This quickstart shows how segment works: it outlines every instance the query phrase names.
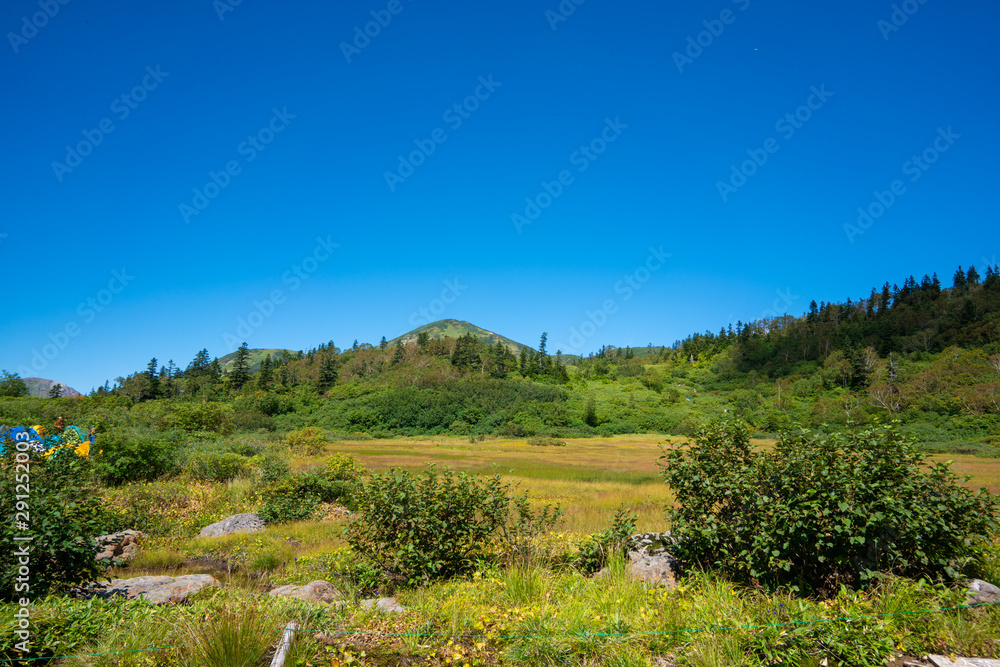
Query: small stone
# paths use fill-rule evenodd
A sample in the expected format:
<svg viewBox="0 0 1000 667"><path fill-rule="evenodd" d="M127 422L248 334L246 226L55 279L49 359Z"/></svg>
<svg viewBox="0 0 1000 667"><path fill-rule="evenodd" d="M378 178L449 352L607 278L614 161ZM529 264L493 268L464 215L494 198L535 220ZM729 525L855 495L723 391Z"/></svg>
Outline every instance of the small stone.
<svg viewBox="0 0 1000 667"><path fill-rule="evenodd" d="M234 515L205 527L199 532L199 537L220 537L231 534L256 532L264 530L265 524L257 515L250 513L243 513Z"/></svg>
<svg viewBox="0 0 1000 667"><path fill-rule="evenodd" d="M401 613L407 610L393 597L382 597L382 598L362 600L360 604L362 609L369 610L376 609L381 612L390 613Z"/></svg>
<svg viewBox="0 0 1000 667"><path fill-rule="evenodd" d="M303 586L293 585L287 585L279 587L269 592L269 596L284 596L296 598L311 602L326 603L334 602L340 600L344 596L329 582L317 580Z"/></svg>

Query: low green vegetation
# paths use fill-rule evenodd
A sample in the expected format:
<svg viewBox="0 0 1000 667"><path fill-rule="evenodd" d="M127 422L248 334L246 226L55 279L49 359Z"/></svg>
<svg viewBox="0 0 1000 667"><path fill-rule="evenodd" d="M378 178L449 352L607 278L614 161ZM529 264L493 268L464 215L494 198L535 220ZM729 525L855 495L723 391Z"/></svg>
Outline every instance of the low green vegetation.
<svg viewBox="0 0 1000 667"><path fill-rule="evenodd" d="M805 431L783 434L771 451L759 452L752 449L745 424L729 423L706 428L691 444L666 453L664 477L676 494L677 503L670 513L670 522L680 542L677 553L688 565L718 570L735 581L783 586L809 593L829 594L844 585L866 587L888 574L937 579L957 579L975 565L974 540L996 530L1000 500L983 489L976 493L963 486L945 463L929 465L912 441L891 426L879 426L830 435Z"/></svg>
<svg viewBox="0 0 1000 667"><path fill-rule="evenodd" d="M688 338L668 347L604 348L587 358L548 352L544 333L536 350L457 321L433 325L377 346L324 344L307 351L240 349L220 360L201 349L185 369L157 362L79 398L31 398L17 374L0 373L0 424L49 426L58 417L97 434L89 459L31 454L32 527L35 531L30 654L14 650L15 564L10 553L0 558L0 652L5 659L93 654L49 663L78 666L262 664L288 620L304 626L287 665L649 665L659 658L676 665L875 665L929 652L1000 656L1000 610L964 607L963 581L972 575L1000 584L998 499L973 487L1000 489L1000 277L993 266L984 277L963 270L949 289L932 277L879 291L860 301L812 305L803 317L778 316ZM181 606L160 608L136 601L67 598L74 585L100 577L210 572L226 583ZM678 587L668 589L640 584L629 575L628 538L636 532L668 530L677 536ZM146 532L139 555L130 565L97 566L89 537L124 529ZM319 606L265 595L275 585L333 582L348 604ZM265 519L264 531L220 538L197 537L203 526L245 511ZM7 442L0 503L10 517L18 511L12 443ZM362 610L355 601L393 593L409 611L397 616Z"/></svg>

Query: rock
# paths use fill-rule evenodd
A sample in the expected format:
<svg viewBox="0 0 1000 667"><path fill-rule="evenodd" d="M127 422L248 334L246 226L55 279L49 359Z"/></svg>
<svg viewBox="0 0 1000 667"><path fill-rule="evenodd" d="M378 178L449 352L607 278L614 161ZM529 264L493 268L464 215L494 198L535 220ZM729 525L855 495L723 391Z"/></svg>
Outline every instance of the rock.
<svg viewBox="0 0 1000 667"><path fill-rule="evenodd" d="M677 585L673 574L675 559L666 551L653 554L644 551L631 551L627 554L629 558L628 573L632 578L646 584L656 586L663 586L667 588L673 588Z"/></svg>
<svg viewBox="0 0 1000 667"><path fill-rule="evenodd" d="M678 541L669 531L659 533L651 532L634 535L628 539L627 544L630 551L644 551L650 554L656 554L668 551L672 547L676 545Z"/></svg>
<svg viewBox="0 0 1000 667"><path fill-rule="evenodd" d="M955 656L953 660L950 656L935 655L928 655L925 660L935 667L1000 667L1000 660L979 658L972 658Z"/></svg>
<svg viewBox="0 0 1000 667"><path fill-rule="evenodd" d="M205 527L199 532L199 537L219 537L231 534L257 532L263 530L265 525L263 521L253 513L244 513L234 515Z"/></svg>
<svg viewBox="0 0 1000 667"><path fill-rule="evenodd" d="M968 582L967 591L968 595L964 604L1000 603L1000 588L983 580L973 579Z"/></svg>
<svg viewBox="0 0 1000 667"><path fill-rule="evenodd" d="M279 587L269 592L269 596L286 596L300 599L311 602L326 603L337 601L342 599L342 595L333 585L328 582L320 580L316 580L304 586L292 585L287 585Z"/></svg>
<svg viewBox="0 0 1000 667"><path fill-rule="evenodd" d="M137 599L141 598L158 605L169 604L175 604L185 602L190 596L206 587L221 587L222 583L210 575L196 574L176 577L162 576L145 576L128 579L116 579L107 584L99 594L105 598L117 596L122 596L128 599Z"/></svg>
<svg viewBox="0 0 1000 667"><path fill-rule="evenodd" d="M393 597L382 597L382 598L362 600L360 604L362 609L369 610L375 609L381 612L392 613L401 613L407 610Z"/></svg>
<svg viewBox="0 0 1000 667"><path fill-rule="evenodd" d="M95 537L94 542L103 549L94 557L97 561L110 563L125 564L138 554L138 539L146 536L142 533L134 530L127 530L121 532Z"/></svg>
<svg viewBox="0 0 1000 667"><path fill-rule="evenodd" d="M671 588L676 586L674 574L677 562L671 548L678 542L669 532L661 533L646 533L633 536L627 540L628 552L627 574L633 579L649 585ZM601 578L609 575L606 567L594 576Z"/></svg>

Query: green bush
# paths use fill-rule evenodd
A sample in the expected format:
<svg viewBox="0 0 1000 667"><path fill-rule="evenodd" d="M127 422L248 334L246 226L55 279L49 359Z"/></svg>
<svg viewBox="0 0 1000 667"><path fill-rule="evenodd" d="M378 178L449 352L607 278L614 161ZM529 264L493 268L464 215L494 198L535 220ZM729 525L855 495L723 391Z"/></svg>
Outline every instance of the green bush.
<svg viewBox="0 0 1000 667"><path fill-rule="evenodd" d="M527 443L533 446L566 446L565 442L557 438L551 437L539 437L528 438Z"/></svg>
<svg viewBox="0 0 1000 667"><path fill-rule="evenodd" d="M526 495L515 495L515 486L503 482L499 475L483 479L474 478L463 472L458 475L448 468L441 472L429 465L422 475L395 468L385 473L371 475L358 489L357 498L358 518L348 526L347 540L358 553L383 567L390 576L411 585L421 584L459 574L491 555L515 555L529 546L530 538L553 525L561 514L559 507L546 506L536 512L529 507Z"/></svg>
<svg viewBox="0 0 1000 667"><path fill-rule="evenodd" d="M599 571L607 564L609 558L615 554L624 555L627 549L627 541L635 532L637 519L637 515L630 515L623 505L618 508L612 518L610 527L600 533L591 535L580 545L580 549L575 561L576 568L587 574Z"/></svg>
<svg viewBox="0 0 1000 667"><path fill-rule="evenodd" d="M100 574L95 558L97 547L89 538L108 532L109 524L98 496L88 483L87 461L79 458L71 450L54 453L48 460L37 460L33 452L28 463L4 463L0 472L0 512L7 520L0 522L0 540L6 547L0 554L0 600L14 600L24 597L35 599L64 587L92 580ZM28 527L17 529L14 524L18 511L26 514ZM15 536L31 535L33 539L29 542L14 541ZM23 544L30 550L26 557L18 553ZM24 578L19 574L21 566L25 566L29 573Z"/></svg>
<svg viewBox="0 0 1000 667"><path fill-rule="evenodd" d="M278 523L307 520L315 517L319 509L320 503L338 503L346 505L354 505L351 499L357 477L361 469L351 456L339 456L332 459L326 468L316 468L293 475L284 476L270 483L262 495L262 506L258 514L266 523Z"/></svg>
<svg viewBox="0 0 1000 667"><path fill-rule="evenodd" d="M884 573L957 577L974 558L973 540L996 529L998 499L982 489L977 494L962 486L946 464L928 462L912 440L901 434L894 423L829 435L803 430L782 435L772 452L751 449L746 424L734 422L704 428L693 442L667 453L663 476L676 495L677 505L670 511L672 527L680 541L678 552L682 562L719 569L739 581L784 585L823 593L836 590L841 584L867 586Z"/></svg>
<svg viewBox="0 0 1000 667"><path fill-rule="evenodd" d="M302 429L289 432L286 437L285 443L294 449L300 450L309 455L315 455L321 453L329 441L324 431L317 427L307 427Z"/></svg>
<svg viewBox="0 0 1000 667"><path fill-rule="evenodd" d="M247 474L250 466L249 460L240 454L229 452L196 452L190 455L182 469L194 480L216 482L225 482Z"/></svg>
<svg viewBox="0 0 1000 667"><path fill-rule="evenodd" d="M179 456L180 446L177 432L161 432L148 428L112 428L100 434L95 445L91 449L95 472L102 482L108 485L115 486L131 481L151 481L168 474L176 473L179 469Z"/></svg>

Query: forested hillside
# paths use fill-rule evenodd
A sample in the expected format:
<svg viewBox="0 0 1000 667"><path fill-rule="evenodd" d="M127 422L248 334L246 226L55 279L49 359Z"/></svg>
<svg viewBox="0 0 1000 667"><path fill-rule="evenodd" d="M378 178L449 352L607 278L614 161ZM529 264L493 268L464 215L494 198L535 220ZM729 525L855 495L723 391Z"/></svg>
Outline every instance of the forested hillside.
<svg viewBox="0 0 1000 667"><path fill-rule="evenodd" d="M1000 277L994 265L981 276L975 268L957 270L948 288L934 275L872 290L870 297L837 303L812 303L805 315L776 317L691 336L670 346L627 349L608 345L584 359L549 352L545 333L536 348L521 347L516 355L509 340L468 324L459 338L446 336L452 321L431 324L394 340L338 348L332 341L304 351L241 349L219 361L202 349L185 368L152 359L146 369L107 383L86 398L0 402L0 419L6 422L41 423L61 412L100 427L111 413L132 415L132 422L163 427L206 423L206 428L228 430L286 430L314 425L336 432L379 436L427 434L530 436L606 435L635 432L688 433L714 417L746 419L759 432L771 433L796 423L811 426L898 418L927 445L992 453L1000 443ZM19 395L7 374L0 395Z"/></svg>

